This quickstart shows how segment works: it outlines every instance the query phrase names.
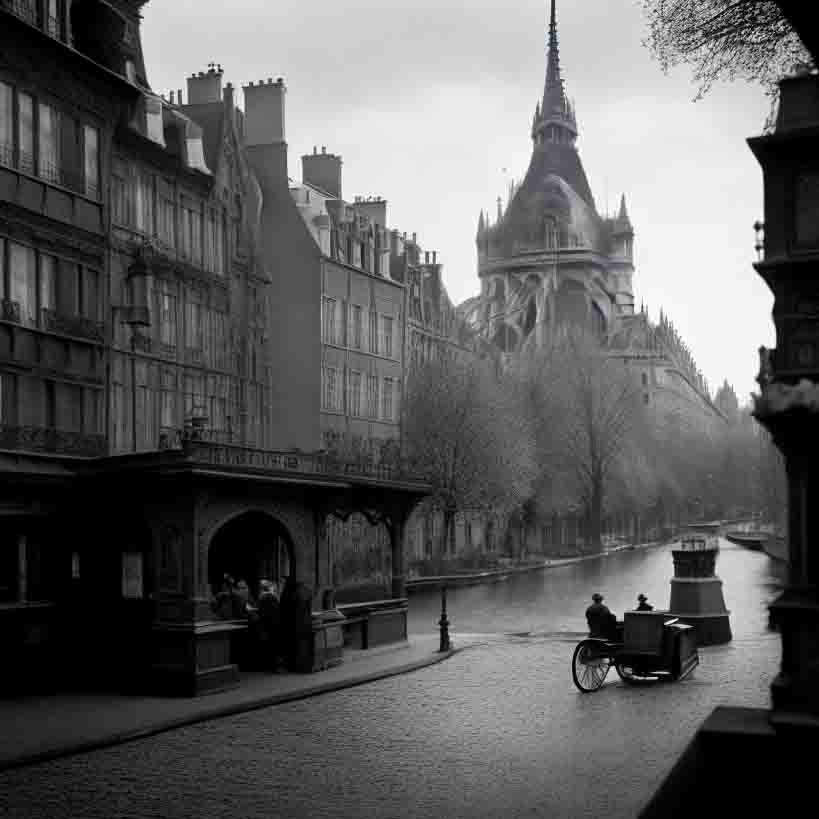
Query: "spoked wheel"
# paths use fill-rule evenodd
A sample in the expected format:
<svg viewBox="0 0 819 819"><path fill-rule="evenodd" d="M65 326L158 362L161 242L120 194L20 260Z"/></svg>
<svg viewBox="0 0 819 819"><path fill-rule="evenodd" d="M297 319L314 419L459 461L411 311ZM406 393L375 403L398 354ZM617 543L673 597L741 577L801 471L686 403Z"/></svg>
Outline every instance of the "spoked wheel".
<svg viewBox="0 0 819 819"><path fill-rule="evenodd" d="M596 691L601 687L612 664L607 645L600 640L584 640L577 645L574 652L572 664L572 670L573 680L577 688L584 693Z"/></svg>

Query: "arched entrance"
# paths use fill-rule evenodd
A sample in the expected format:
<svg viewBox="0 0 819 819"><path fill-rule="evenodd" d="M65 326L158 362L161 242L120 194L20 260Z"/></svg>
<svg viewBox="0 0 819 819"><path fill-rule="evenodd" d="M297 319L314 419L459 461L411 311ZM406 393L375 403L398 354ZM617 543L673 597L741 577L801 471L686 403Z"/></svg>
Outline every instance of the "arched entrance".
<svg viewBox="0 0 819 819"><path fill-rule="evenodd" d="M251 510L234 517L221 526L211 540L208 556L208 578L212 593L217 591L225 573L236 579L245 578L253 596L257 596L259 579L267 579L280 582L294 571L294 552L292 540L285 526L269 514L256 510Z"/></svg>

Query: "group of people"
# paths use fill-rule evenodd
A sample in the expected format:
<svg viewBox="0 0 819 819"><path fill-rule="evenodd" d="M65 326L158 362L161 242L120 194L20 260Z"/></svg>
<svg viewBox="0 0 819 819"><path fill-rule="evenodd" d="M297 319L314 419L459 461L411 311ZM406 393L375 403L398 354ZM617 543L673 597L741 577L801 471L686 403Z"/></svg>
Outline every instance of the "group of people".
<svg viewBox="0 0 819 819"><path fill-rule="evenodd" d="M254 598L246 580L225 574L211 604L216 617L226 620L246 620L249 628L236 640L237 654L233 661L239 663L241 667L278 671L299 666L299 645L311 628L311 593L309 588L291 576L286 577L282 585L265 578L258 581L258 595Z"/></svg>
<svg viewBox="0 0 819 819"><path fill-rule="evenodd" d="M246 619L248 623L248 640L244 641L244 655L254 654L256 662L252 664L272 670L281 670L285 663L281 606L281 592L278 583L267 579L261 579L258 584L258 596L254 598L251 594L247 581L243 578L235 579L226 573L212 603L213 612L221 619L240 620ZM248 656L242 658L247 664Z"/></svg>
<svg viewBox="0 0 819 819"><path fill-rule="evenodd" d="M620 641L622 637L622 624L603 602L604 598L600 593L593 593L592 598L593 602L586 610L586 616L590 637L602 637L606 639ZM646 595L640 593L638 597L638 604L635 611L653 611L653 606L649 604Z"/></svg>

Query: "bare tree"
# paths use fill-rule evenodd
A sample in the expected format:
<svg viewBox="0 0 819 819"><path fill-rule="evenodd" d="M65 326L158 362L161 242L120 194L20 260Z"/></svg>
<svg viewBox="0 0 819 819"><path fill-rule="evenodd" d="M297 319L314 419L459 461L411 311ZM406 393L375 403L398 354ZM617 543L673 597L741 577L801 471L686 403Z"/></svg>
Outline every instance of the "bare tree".
<svg viewBox="0 0 819 819"><path fill-rule="evenodd" d="M776 82L792 70L795 64L812 64L811 56L778 3L768 0L642 0L643 9L648 21L649 33L646 43L665 71L679 64L692 65L698 100L709 90L715 81L742 79L760 83L773 98L776 94Z"/></svg>
<svg viewBox="0 0 819 819"><path fill-rule="evenodd" d="M515 382L484 360L458 361L453 358L445 357L424 364L412 372L407 390L405 439L408 451L433 487L432 501L443 513L445 535L449 553L454 553L456 513L470 509L510 510L520 506L531 493L534 465L531 427L523 411L520 390Z"/></svg>
<svg viewBox="0 0 819 819"><path fill-rule="evenodd" d="M585 513L588 540L593 547L600 548L606 494L629 467L638 461L641 433L645 425L640 387L621 362L608 357L595 340L578 330L568 330L556 336L551 346L534 359L533 373L538 383L536 418L540 462L543 466L539 487L570 486Z"/></svg>

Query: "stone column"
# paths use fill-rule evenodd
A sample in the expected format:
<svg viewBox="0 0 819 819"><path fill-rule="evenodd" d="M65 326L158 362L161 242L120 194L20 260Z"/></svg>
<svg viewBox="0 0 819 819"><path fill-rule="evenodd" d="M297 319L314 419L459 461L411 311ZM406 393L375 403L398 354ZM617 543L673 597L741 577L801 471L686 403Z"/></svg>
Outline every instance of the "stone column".
<svg viewBox="0 0 819 819"><path fill-rule="evenodd" d="M391 547L392 567L391 590L392 598L402 598L406 596L405 575L405 557L404 553L405 533L405 527L408 515L404 511L394 515L388 525Z"/></svg>

